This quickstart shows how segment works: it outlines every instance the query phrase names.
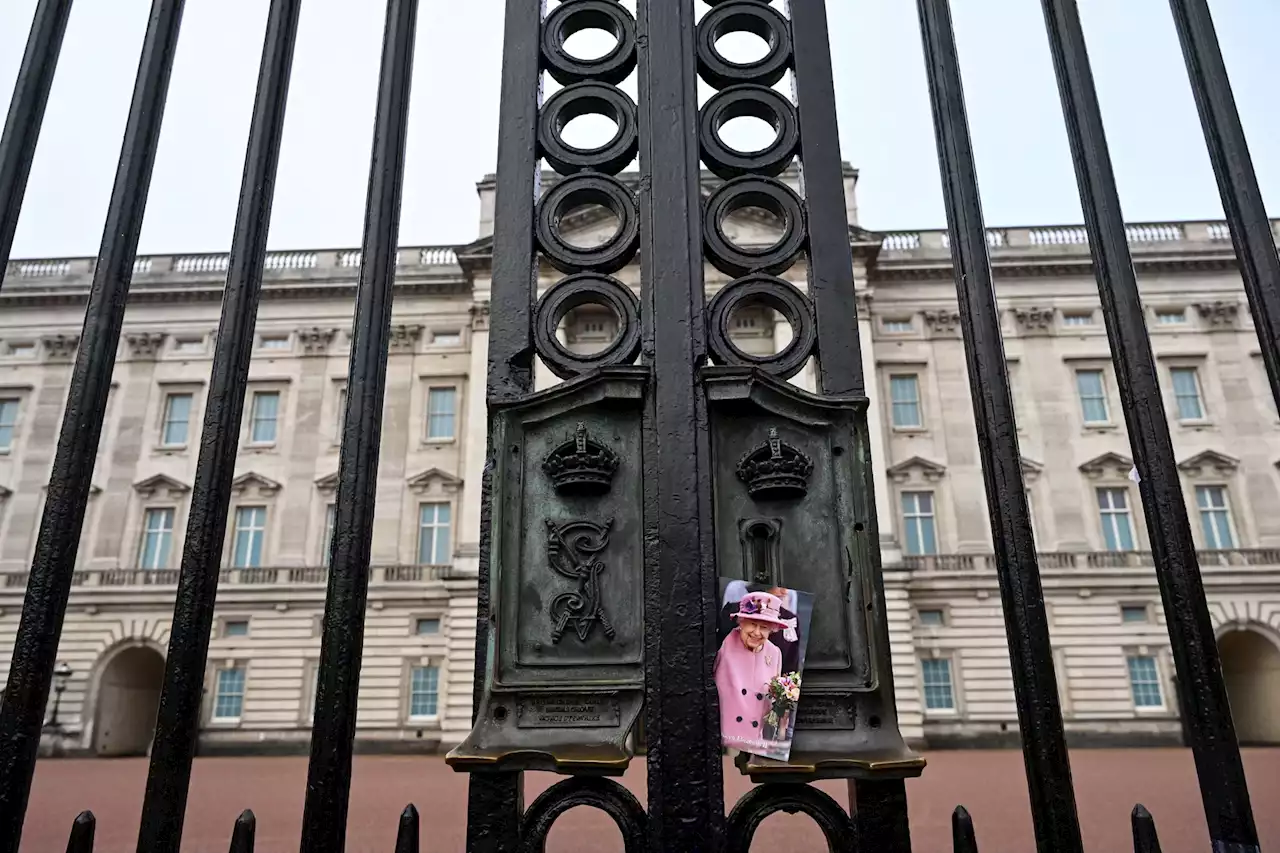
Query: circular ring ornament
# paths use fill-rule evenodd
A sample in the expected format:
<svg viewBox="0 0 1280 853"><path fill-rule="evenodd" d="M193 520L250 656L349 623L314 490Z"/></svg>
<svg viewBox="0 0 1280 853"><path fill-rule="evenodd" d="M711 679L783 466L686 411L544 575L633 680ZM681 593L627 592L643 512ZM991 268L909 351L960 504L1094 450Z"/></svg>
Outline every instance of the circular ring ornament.
<svg viewBox="0 0 1280 853"><path fill-rule="evenodd" d="M616 85L626 79L635 68L637 60L636 22L629 11L614 0L572 0L562 4L548 15L542 26L541 47L546 70L558 82L565 85L591 80ZM565 47L567 39L576 33L588 29L598 29L611 33L616 41L614 48L602 57L591 59L582 59L571 55Z"/></svg>
<svg viewBox="0 0 1280 853"><path fill-rule="evenodd" d="M773 7L751 0L733 0L715 4L713 9L704 16L698 27L696 43L699 73L708 84L718 89L740 84L757 84L770 87L780 81L791 64L793 50L789 24L785 17ZM768 52L761 59L748 63L738 63L724 58L715 45L724 36L736 32L749 32L763 39L769 46Z"/></svg>
<svg viewBox="0 0 1280 853"><path fill-rule="evenodd" d="M717 364L744 367L755 367L783 379L788 379L800 371L811 354L816 340L816 326L809 300L798 288L786 281L767 275L756 274L735 280L718 292L711 301L708 313L708 342L712 358ZM790 324L793 334L791 342L779 353L763 356L745 353L732 342L730 334L733 313L744 304L760 304L775 309Z"/></svg>
<svg viewBox="0 0 1280 853"><path fill-rule="evenodd" d="M716 268L727 275L736 277L758 272L776 275L792 265L806 244L806 229L802 202L795 192L775 179L744 176L724 183L713 193L706 204L703 231L708 258ZM741 247L728 238L724 228L725 220L734 213L749 206L769 211L783 223L783 234L770 246L755 248Z"/></svg>
<svg viewBox="0 0 1280 853"><path fill-rule="evenodd" d="M589 271L608 274L623 268L635 257L639 241L639 216L635 196L615 178L594 174L578 174L557 183L539 202L536 221L536 231L539 244L549 263L561 272L570 273ZM614 235L600 245L589 247L576 246L567 241L560 230L560 223L565 214L578 207L595 204L607 209L617 217L618 225Z"/></svg>
<svg viewBox="0 0 1280 853"><path fill-rule="evenodd" d="M854 836L853 820L828 794L812 786L795 783L775 783L755 787L740 799L727 818L725 853L749 853L756 830L766 818L779 811L791 814L802 812L810 816L821 830L827 843L827 849L832 852L847 849L849 839Z"/></svg>
<svg viewBox="0 0 1280 853"><path fill-rule="evenodd" d="M614 821L623 840L623 853L642 853L646 849L647 814L634 795L621 785L611 779L581 776L574 776L556 784L538 796L521 818L519 853L540 853L544 851L552 826L559 816L570 809L579 806L588 806L601 810Z"/></svg>
<svg viewBox="0 0 1280 853"><path fill-rule="evenodd" d="M552 95L543 106L539 118L538 137L543 156L559 174L568 175L590 169L614 176L635 159L638 149L638 135L635 103L627 94L611 86L595 82L584 82L569 86ZM582 115L602 115L612 120L617 128L613 137L603 145L586 149L573 146L563 139L563 130L572 121Z"/></svg>
<svg viewBox="0 0 1280 853"><path fill-rule="evenodd" d="M641 339L638 299L630 289L614 278L592 273L585 273L566 278L547 291L538 302L534 312L534 341L537 352L549 369L561 379L568 379L592 369L633 363L639 354ZM558 327L566 314L584 304L602 305L613 313L618 322L618 333L606 349L589 355L574 353L565 348L557 336Z"/></svg>
<svg viewBox="0 0 1280 853"><path fill-rule="evenodd" d="M704 162L713 173L726 180L746 174L776 177L790 164L799 145L798 121L795 108L788 99L773 89L756 85L738 85L723 90L712 97L702 108L699 126L699 134ZM728 121L745 116L755 117L772 125L776 132L775 140L761 151L743 152L731 147L721 139L719 131Z"/></svg>

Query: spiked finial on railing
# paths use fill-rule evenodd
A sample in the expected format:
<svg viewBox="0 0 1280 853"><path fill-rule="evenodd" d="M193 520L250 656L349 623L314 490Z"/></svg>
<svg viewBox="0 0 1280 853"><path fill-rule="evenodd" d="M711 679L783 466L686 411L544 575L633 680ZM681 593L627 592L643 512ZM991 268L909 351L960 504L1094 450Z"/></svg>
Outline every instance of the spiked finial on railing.
<svg viewBox="0 0 1280 853"><path fill-rule="evenodd" d="M253 853L256 833L256 819L252 810L246 809L240 815L235 822L229 853Z"/></svg>
<svg viewBox="0 0 1280 853"><path fill-rule="evenodd" d="M419 853L419 817L418 812L414 805L408 804L402 812L400 818L395 849L395 853Z"/></svg>
<svg viewBox="0 0 1280 853"><path fill-rule="evenodd" d="M96 819L92 811L84 810L74 820L68 843L66 849L67 853L92 853L95 833Z"/></svg>
<svg viewBox="0 0 1280 853"><path fill-rule="evenodd" d="M1161 850L1153 817L1147 809L1141 804L1137 804L1132 811L1131 818L1135 853L1161 853Z"/></svg>
<svg viewBox="0 0 1280 853"><path fill-rule="evenodd" d="M952 818L953 846L954 853L978 853L974 828L971 816L963 806L957 806L953 812Z"/></svg>

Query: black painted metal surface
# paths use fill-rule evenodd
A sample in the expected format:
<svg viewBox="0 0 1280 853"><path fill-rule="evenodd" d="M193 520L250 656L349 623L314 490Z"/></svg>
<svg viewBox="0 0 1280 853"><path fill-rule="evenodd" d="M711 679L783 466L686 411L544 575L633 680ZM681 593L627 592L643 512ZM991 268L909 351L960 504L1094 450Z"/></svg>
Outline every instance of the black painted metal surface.
<svg viewBox="0 0 1280 853"><path fill-rule="evenodd" d="M1243 768L1159 384L1089 60L1075 0L1041 0L1057 79L1119 391L1136 467L1152 551L1178 677L1179 709L1186 719L1211 838L1215 844L1239 845L1242 850L1256 849L1258 841Z"/></svg>
<svg viewBox="0 0 1280 853"><path fill-rule="evenodd" d="M269 11L238 210L209 385L195 478L191 497L163 685L152 748L137 849L142 853L179 851L193 759L199 731L205 675L217 587L259 298L292 59L302 0L274 0Z"/></svg>
<svg viewBox="0 0 1280 853"><path fill-rule="evenodd" d="M952 815L952 833L954 853L978 853L974 827L971 816L963 806L957 806Z"/></svg>
<svg viewBox="0 0 1280 853"><path fill-rule="evenodd" d="M841 806L826 793L810 785L791 783L775 783L756 787L741 798L728 816L725 849L726 853L750 853L755 832L766 818L779 811L790 814L803 813L811 817L823 833L829 853L855 853L860 849L884 849L880 848L859 848L853 821Z"/></svg>
<svg viewBox="0 0 1280 853"><path fill-rule="evenodd" d="M645 732L648 743L649 850L715 851L723 844L724 820L718 710L713 677L717 577L712 544L710 486L711 468L706 406L698 382L698 370L707 358L702 244L694 4L688 0L638 0L639 33L648 46L640 55L641 262L645 360L652 366L654 389L645 418L646 517L645 598L647 631Z"/></svg>
<svg viewBox="0 0 1280 853"><path fill-rule="evenodd" d="M919 10L962 328L997 571L999 579L1037 848L1043 853L1065 853L1083 850L1053 664L1048 624L1022 470L1021 459L994 286L948 0L919 0Z"/></svg>
<svg viewBox="0 0 1280 853"><path fill-rule="evenodd" d="M119 160L71 379L13 655L0 713L0 852L17 853L59 640L66 609L119 340L184 5L183 0L153 0Z"/></svg>
<svg viewBox="0 0 1280 853"><path fill-rule="evenodd" d="M418 0L388 0L387 6L359 280L349 362L347 404L342 435L334 527L305 804L301 850L305 853L340 853L345 848L347 815L375 505L378 465L403 180L411 78Z"/></svg>
<svg viewBox="0 0 1280 853"><path fill-rule="evenodd" d="M416 808L411 804L405 807L400 816L395 847L395 853L419 853L420 847L419 837L420 833L419 814Z"/></svg>
<svg viewBox="0 0 1280 853"><path fill-rule="evenodd" d="M246 809L238 817L234 825L228 853L253 853L256 833L256 817L252 811Z"/></svg>
<svg viewBox="0 0 1280 853"><path fill-rule="evenodd" d="M92 853L94 842L96 826L96 819L92 811L83 811L74 820L65 853Z"/></svg>
<svg viewBox="0 0 1280 853"><path fill-rule="evenodd" d="M25 191L73 0L38 0L0 142L0 285L4 279Z"/></svg>
<svg viewBox="0 0 1280 853"><path fill-rule="evenodd" d="M1131 821L1135 853L1162 853L1153 817L1143 805L1139 804L1134 807L1131 816Z"/></svg>

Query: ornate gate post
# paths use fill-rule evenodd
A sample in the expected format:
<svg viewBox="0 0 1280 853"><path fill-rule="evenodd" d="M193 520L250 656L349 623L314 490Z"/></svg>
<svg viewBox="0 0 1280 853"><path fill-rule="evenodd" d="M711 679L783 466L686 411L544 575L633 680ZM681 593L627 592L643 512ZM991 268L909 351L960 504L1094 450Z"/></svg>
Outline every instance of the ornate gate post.
<svg viewBox="0 0 1280 853"><path fill-rule="evenodd" d="M694 0L638 0L636 17L615 0L567 0L545 15L536 0L508 0L492 288L488 455L477 641L479 686L473 730L447 761L472 775L470 851L538 850L556 816L575 804L597 804L618 821L629 851L747 850L757 824L776 809L805 810L820 823L833 849L909 849L902 780L924 767L899 735L894 705L849 233L823 0L793 0L788 17L763 0L719 0L700 19ZM815 594L805 681L790 760L741 756L738 769L763 783L724 819L722 751L714 676L719 575L782 585ZM747 355L730 339L731 316L746 305L773 308L791 325L791 340L776 356ZM595 355L571 351L558 334L568 313L585 304L601 306L616 318L617 337ZM768 248L735 244L725 221L747 207L762 207L782 222L782 235ZM607 208L618 225L599 245L579 246L560 231L564 215L587 203ZM598 777L623 774L635 750L642 707L648 778L648 815L623 787ZM720 128L741 115L762 118L777 131L764 149L746 154L726 144ZM592 151L573 147L562 136L567 122L583 114L603 114L617 126L614 138ZM747 65L726 60L716 45L733 32L754 32L770 45L765 57ZM570 55L565 39L587 27L613 33L614 50L592 61ZM554 787L523 812L520 772L543 769L579 777ZM806 781L848 778L858 820ZM534 356L565 382L538 392L532 388ZM817 366L815 394L786 382L810 364ZM729 280L707 299L706 263ZM803 193L778 178L799 159ZM539 183L541 159L560 175L544 192ZM636 70L638 104L618 87ZM808 271L804 287L778 277L793 268ZM633 184L618 176L639 155L640 174ZM639 258L638 282L613 277ZM543 73L563 87L542 102ZM717 91L698 108L698 78Z"/></svg>

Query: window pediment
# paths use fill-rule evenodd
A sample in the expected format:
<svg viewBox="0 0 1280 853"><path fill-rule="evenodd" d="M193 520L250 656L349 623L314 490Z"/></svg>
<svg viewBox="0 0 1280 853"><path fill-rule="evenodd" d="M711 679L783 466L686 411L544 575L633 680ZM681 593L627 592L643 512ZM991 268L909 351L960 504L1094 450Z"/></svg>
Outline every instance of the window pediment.
<svg viewBox="0 0 1280 853"><path fill-rule="evenodd" d="M271 497L278 493L282 487L279 483L255 472L249 471L235 478L232 484L232 494L238 497Z"/></svg>
<svg viewBox="0 0 1280 853"><path fill-rule="evenodd" d="M415 494L422 495L431 493L448 494L454 494L458 492L463 484L463 480L438 468L431 468L409 479L408 486Z"/></svg>
<svg viewBox="0 0 1280 853"><path fill-rule="evenodd" d="M1226 477L1235 474L1239 467L1240 460L1214 450L1205 450L1178 463L1178 469L1188 476L1193 478L1205 476Z"/></svg>
<svg viewBox="0 0 1280 853"><path fill-rule="evenodd" d="M157 474L133 484L134 490L144 499L149 499L156 496L172 499L177 498L190 491L190 486L164 474Z"/></svg>
<svg viewBox="0 0 1280 853"><path fill-rule="evenodd" d="M339 479L338 472L335 472L314 480L317 490L324 494L335 494Z"/></svg>
<svg viewBox="0 0 1280 853"><path fill-rule="evenodd" d="M946 467L940 464L916 455L887 469L888 476L896 483L904 484L914 480L935 483L941 480L946 475Z"/></svg>
<svg viewBox="0 0 1280 853"><path fill-rule="evenodd" d="M1080 465L1079 470L1092 479L1127 479L1134 466L1133 460L1120 454L1112 452L1107 452Z"/></svg>

